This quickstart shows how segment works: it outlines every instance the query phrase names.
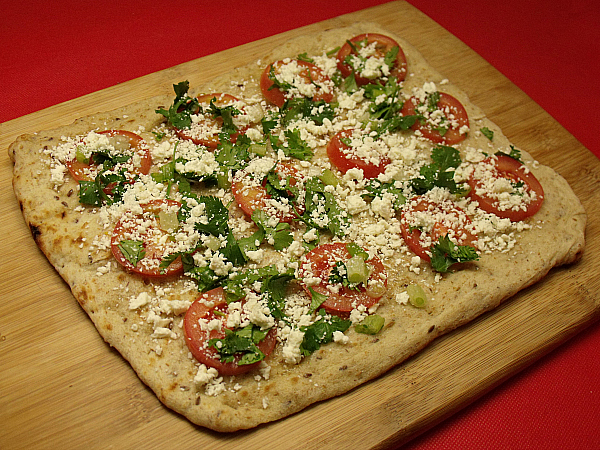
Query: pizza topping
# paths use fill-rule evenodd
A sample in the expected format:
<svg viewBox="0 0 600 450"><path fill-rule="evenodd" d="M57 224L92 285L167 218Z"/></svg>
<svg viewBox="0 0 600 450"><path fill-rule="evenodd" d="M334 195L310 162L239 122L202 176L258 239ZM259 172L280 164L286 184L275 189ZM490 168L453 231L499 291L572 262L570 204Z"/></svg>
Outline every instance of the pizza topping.
<svg viewBox="0 0 600 450"><path fill-rule="evenodd" d="M132 183L140 174L148 174L153 163L149 148L140 135L124 130L108 130L97 132L92 132L74 141L67 141L56 154L64 163L70 174L80 185L80 202L84 204L96 205L109 204L120 201L127 185Z"/></svg>
<svg viewBox="0 0 600 450"><path fill-rule="evenodd" d="M475 249L471 246L477 239L471 221L464 211L451 201L446 201L435 203L425 197L417 197L403 207L401 223L401 233L403 238L410 250L421 258L432 263L432 267L439 272L447 272L454 263L462 263L479 259Z"/></svg>
<svg viewBox="0 0 600 450"><path fill-rule="evenodd" d="M304 191L302 187L303 181L302 176L292 165L279 163L269 158L261 158L252 161L245 169L237 172L232 183L232 192L239 206L248 216L252 216L255 211L260 210L265 211L268 216L275 218L280 222L290 222L304 212Z"/></svg>
<svg viewBox="0 0 600 450"><path fill-rule="evenodd" d="M365 85L381 78L395 77L399 82L405 79L407 72L407 67L405 55L397 42L387 36L373 33L357 35L344 43L337 54L338 68L344 78L352 76L357 86Z"/></svg>
<svg viewBox="0 0 600 450"><path fill-rule="evenodd" d="M191 122L189 127L177 129L177 133L180 138L190 140L196 144L205 146L211 148L216 148L219 143L219 134L226 133L233 144L241 132L242 134L249 126L250 119L244 112L244 108L242 102L234 96L223 93L215 93L213 94L206 94L197 96L198 111L190 115Z"/></svg>
<svg viewBox="0 0 600 450"><path fill-rule="evenodd" d="M262 329L251 323L242 328L232 329L227 326L229 318L229 312L223 288L217 288L200 296L189 308L184 319L185 340L189 349L197 360L208 367L217 368L219 375L238 375L246 372L254 368L269 354L273 351L276 343L276 333L274 328Z"/></svg>
<svg viewBox="0 0 600 450"><path fill-rule="evenodd" d="M315 101L323 100L328 103L333 100L333 93L334 87L333 83L325 73L316 65L306 61L285 59L273 63L268 65L263 72L260 82L260 86L264 96L271 102L277 106L282 107L287 99L298 97L302 97L309 98Z"/></svg>
<svg viewBox="0 0 600 450"><path fill-rule="evenodd" d="M387 148L383 141L374 139L368 134L360 133L356 130L345 130L338 133L332 138L327 147L327 154L331 162L344 174L350 169L354 168L362 171L364 178L374 178L385 171L387 166L392 162L387 155Z"/></svg>
<svg viewBox="0 0 600 450"><path fill-rule="evenodd" d="M409 284L406 289L406 293L408 297L408 301L414 306L420 308L424 307L426 303L427 297L425 292L421 286L417 284Z"/></svg>
<svg viewBox="0 0 600 450"><path fill-rule="evenodd" d="M313 292L326 297L320 306L332 314L347 315L359 305L369 308L376 304L385 291L381 287L387 286L387 276L383 265L378 257L371 257L361 248L353 244L337 243L321 244L305 255L305 260L300 267L300 277L304 288L309 294ZM377 293L373 294L368 288L375 288ZM348 271L347 263L351 263ZM362 262L358 262L358 258L362 259Z"/></svg>
<svg viewBox="0 0 600 450"><path fill-rule="evenodd" d="M394 303L422 309L434 282L485 253L512 249L518 233L529 225L492 210L535 213L543 198L526 166L517 161L508 171L504 155L489 157L484 150L463 144L470 126L464 108L428 82L408 96L402 93L407 67L401 48L389 40L370 34L346 42L349 50L341 65L350 67L348 74L336 73L340 64L338 51L277 61L263 70L259 86L263 96L242 100L244 87L232 84L237 96L224 92L191 97L188 81L175 85L175 100L169 108L156 110L168 120L152 130L154 148L143 142L144 153L121 139L94 132L82 137L70 138L51 152L53 180L58 187L67 162L89 165L94 176L81 185L80 196L88 206L77 210L94 212L108 232L95 238L89 252L110 248L119 266L146 279L150 294L144 292L128 299L129 310L137 311L152 328L152 340L179 339L182 331L199 368L194 381L213 396L225 390L224 376L259 370L277 345L281 361L295 365L325 344L342 345L353 339L353 332L368 334L383 333L387 311L375 315L376 308L389 308L387 271L397 266L420 283L410 282ZM118 267L114 262L99 267L98 274L106 274ZM159 355L163 348L158 343L151 349ZM185 293L190 300L168 298ZM148 164L144 151L155 159Z"/></svg>
<svg viewBox="0 0 600 450"><path fill-rule="evenodd" d="M401 114L406 117L415 116L417 120L412 127L415 130L423 136L435 143L440 143L448 145L453 145L463 141L466 137L469 130L469 122L467 113L464 107L457 99L446 93L437 91L425 90L420 95L409 98L404 104Z"/></svg>
<svg viewBox="0 0 600 450"><path fill-rule="evenodd" d="M507 218L513 221L521 221L533 215L541 208L544 198L544 191L536 177L519 161L505 154L498 154L488 158L476 165L468 182L471 189L469 196L472 200L477 201L480 207L485 211L496 215L501 218Z"/></svg>
<svg viewBox="0 0 600 450"><path fill-rule="evenodd" d="M142 205L143 214L126 214L115 227L111 241L112 252L116 260L127 269L146 276L157 277L173 275L181 273L183 268L180 259L174 261L162 270L161 265L163 258L177 249L177 245L169 240L169 232L161 228L161 224L158 218L160 212L170 214L177 211L182 205L178 202L167 200L163 201L153 201Z"/></svg>

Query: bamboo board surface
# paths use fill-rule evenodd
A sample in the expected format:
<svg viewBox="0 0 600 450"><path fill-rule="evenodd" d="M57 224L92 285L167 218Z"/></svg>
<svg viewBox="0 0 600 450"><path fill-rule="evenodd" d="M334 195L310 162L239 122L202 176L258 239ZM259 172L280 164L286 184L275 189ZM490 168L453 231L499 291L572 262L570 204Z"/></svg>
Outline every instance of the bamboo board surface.
<svg viewBox="0 0 600 450"><path fill-rule="evenodd" d="M131 448L137 446L154 449L167 443L170 447L243 448L263 448L266 441L275 448L355 448L359 438L362 448L382 448L403 442L444 419L528 365L600 317L600 259L595 256L599 253L600 162L526 95L460 41L406 2L394 2L312 25L189 62L0 124L0 183L0 231L3 258L0 267L0 448ZM81 116L111 109L158 94L172 93L172 84L187 79L195 86L231 69L258 59L274 46L296 36L361 20L372 21L407 39L421 51L432 65L458 86L499 125L518 148L526 149L543 164L552 166L570 182L589 214L586 252L579 263L552 271L543 281L527 289L496 310L438 340L421 353L377 379L335 399L320 403L284 420L242 432L222 435L197 427L161 405L152 392L141 383L126 361L104 343L72 294L36 246L21 215L11 187L12 167L5 150L18 135L67 124Z"/></svg>

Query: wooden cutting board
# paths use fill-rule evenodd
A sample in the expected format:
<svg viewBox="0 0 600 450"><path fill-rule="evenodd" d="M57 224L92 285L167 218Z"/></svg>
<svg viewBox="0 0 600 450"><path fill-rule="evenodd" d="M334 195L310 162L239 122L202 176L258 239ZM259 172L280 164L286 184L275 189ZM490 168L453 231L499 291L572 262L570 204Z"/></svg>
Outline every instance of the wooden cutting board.
<svg viewBox="0 0 600 450"><path fill-rule="evenodd" d="M533 101L475 53L426 16L405 2L394 2L319 23L215 54L97 92L0 125L0 148L5 156L0 159L0 230L2 254L0 272L0 447L93 448L153 448L166 445L172 448L263 448L266 442L275 448L355 448L359 438L361 448L382 448L404 442L451 415L549 351L600 317L600 267L599 248L600 162ZM200 428L162 406L150 390L142 384L127 363L103 341L67 287L35 245L21 215L11 187L12 167L5 150L18 134L65 125L81 116L117 107L154 95L172 92L172 84L187 79L195 86L231 69L257 59L275 45L302 34L350 24L360 20L376 22L413 43L433 65L457 85L501 127L516 146L532 153L541 163L552 166L569 181L589 213L586 254L579 263L552 271L543 281L521 293L496 310L446 336L389 373L338 398L323 402L281 421L234 434L220 434Z"/></svg>

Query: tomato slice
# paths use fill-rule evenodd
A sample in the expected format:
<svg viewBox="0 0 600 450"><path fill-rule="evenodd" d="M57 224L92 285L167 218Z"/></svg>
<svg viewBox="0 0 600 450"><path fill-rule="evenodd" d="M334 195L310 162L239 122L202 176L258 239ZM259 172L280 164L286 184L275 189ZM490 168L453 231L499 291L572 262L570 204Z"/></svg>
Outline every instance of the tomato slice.
<svg viewBox="0 0 600 450"><path fill-rule="evenodd" d="M407 65L406 58L402 49L398 43L393 39L384 35L372 33L358 35L349 40L357 50L358 49L374 44L374 53L366 58L374 58L383 59L389 51L398 46L398 53L388 75L384 75L387 77L393 76L399 81L405 80L407 73ZM376 82L382 77L370 77L362 76L356 72L352 66L346 62L346 58L350 55L357 55L357 53L347 41L339 50L337 56L337 66L344 78L348 77L353 72L355 72L355 79L358 86ZM366 41L366 45L361 44Z"/></svg>
<svg viewBox="0 0 600 450"><path fill-rule="evenodd" d="M419 130L423 136L435 143L449 145L453 145L462 141L466 138L467 134L460 131L464 126L469 127L469 121L467 113L464 107L459 100L448 94L441 92L439 94L439 100L436 105L436 109L442 112L444 123L437 123L439 117L427 111L421 111L427 109L427 101L423 106L416 97L412 97L404 103L401 113L403 116L414 115L425 115L423 121L417 120L412 127L413 130ZM446 131L440 131L440 128Z"/></svg>
<svg viewBox="0 0 600 450"><path fill-rule="evenodd" d="M190 140L197 145L202 145L211 148L215 148L220 144L219 134L223 125L223 121L222 117L205 117L204 119L192 124L190 128L186 129L176 129L177 135L182 139ZM228 106L240 100L232 95L224 93L214 93L212 94L205 94L197 96L200 106L208 107L212 99L215 99L214 104L220 108ZM231 142L235 143L240 134L242 134L249 128L249 124L241 127L230 138Z"/></svg>
<svg viewBox="0 0 600 450"><path fill-rule="evenodd" d="M539 181L522 163L507 155L495 155L487 158L478 166L485 169L479 172L476 168L467 182L471 189L468 195L471 199L479 203L479 207L486 212L494 214L501 218L507 218L514 222L524 220L538 212L544 200L544 191ZM493 186L501 179L509 180L513 187L521 186L517 194L511 195L507 193L494 194ZM510 197L521 200L516 206L510 201ZM509 197L507 202L502 203L502 197Z"/></svg>
<svg viewBox="0 0 600 450"><path fill-rule="evenodd" d="M448 200L440 203L436 203L420 195L407 203L401 214L400 228L402 237L411 251L427 262L431 261L430 248L443 236L448 236L456 245L472 245L477 239L474 228L470 219L466 213L452 202Z"/></svg>
<svg viewBox="0 0 600 450"><path fill-rule="evenodd" d="M114 228L111 240L111 250L116 260L128 270L149 277L158 278L181 274L183 270L182 258L178 258L162 271L159 267L169 247L169 241L164 239L170 232L161 229L157 217L160 212L168 209L173 213L181 207L181 203L173 200L167 199L163 200L154 200L142 205L143 214L125 214ZM119 246L122 241L141 241L145 255L134 265L123 253Z"/></svg>
<svg viewBox="0 0 600 450"><path fill-rule="evenodd" d="M351 146L347 145L344 141L352 138L354 130L344 130L337 133L329 142L327 148L327 154L332 164L344 174L349 170L353 168L361 169L365 178L375 178L380 174L385 172L386 166L392 162L386 155L376 155L368 160L356 152Z"/></svg>
<svg viewBox="0 0 600 450"><path fill-rule="evenodd" d="M124 130L106 130L98 132L98 134L104 134L111 138L115 148L127 147L123 150L132 149L135 154L139 155L140 159L140 164L133 172L146 175L149 173L153 163L149 147L145 143L142 137L132 132ZM93 181L95 177L93 169L95 165L93 161L89 163L80 162L75 159L65 163L72 177L77 181Z"/></svg>
<svg viewBox="0 0 600 450"><path fill-rule="evenodd" d="M354 309L361 305L368 308L376 304L383 295L387 287L387 275L383 264L379 258L375 257L368 259L366 263L370 270L368 281L368 289L361 285L355 290L340 284L332 285L330 281L330 276L338 261L347 261L352 257L345 243L326 243L316 247L305 255L305 262L301 264L299 278L302 282L304 290L310 295L311 287L315 292L327 296L327 300L321 305L328 313L346 316ZM305 280L315 278L321 279L317 285L306 284Z"/></svg>
<svg viewBox="0 0 600 450"><path fill-rule="evenodd" d="M261 362L245 365L238 365L237 361L242 357L235 357L234 362L222 362L216 349L208 346L208 340L213 339L220 339L225 337L228 307L223 288L219 287L202 294L189 308L184 319L184 327L185 341L192 355L201 363L218 370L220 375L238 375L249 371L258 366ZM256 345L266 357L271 353L275 347L277 340L276 328L271 328L264 339ZM213 327L202 329L199 320L211 322L216 319L221 322L220 328ZM213 306L206 305L211 303Z"/></svg>
<svg viewBox="0 0 600 450"><path fill-rule="evenodd" d="M248 178L241 178L237 177L233 180L231 189L235 199L242 210L250 217L255 210L263 210L270 216L276 217L279 221L289 223L293 221L297 216L292 205L286 204L282 202L276 202L266 189L266 180L261 180L260 183ZM303 177L293 166L283 163L277 163L275 170L280 180L285 180L289 177L289 182L292 186L302 181ZM295 205L295 210L301 215L304 211L304 203L300 202Z"/></svg>
<svg viewBox="0 0 600 450"><path fill-rule="evenodd" d="M260 87L263 94L267 100L279 107L283 106L287 98L295 96L303 96L312 98L313 101L323 100L328 103L333 102L333 83L329 77L317 66L309 62L298 60L292 60L288 61L280 60L268 65L264 70L261 76L260 83ZM291 73L285 76L285 82L293 86L293 91L298 91L297 93L288 91L276 86L273 80L269 78L272 68L275 75L278 79L282 77L283 67L289 67ZM315 92L311 91L316 87Z"/></svg>

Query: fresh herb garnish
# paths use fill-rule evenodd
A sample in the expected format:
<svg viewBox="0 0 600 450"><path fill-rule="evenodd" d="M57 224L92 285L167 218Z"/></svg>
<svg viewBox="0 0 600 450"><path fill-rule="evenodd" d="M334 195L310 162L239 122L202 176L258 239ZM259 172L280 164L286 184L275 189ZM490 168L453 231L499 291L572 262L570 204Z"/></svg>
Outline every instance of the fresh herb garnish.
<svg viewBox="0 0 600 450"><path fill-rule="evenodd" d="M521 158L521 151L512 145L509 146L511 150L509 154L502 152L497 152L496 155L501 155L508 156L523 164L523 162Z"/></svg>
<svg viewBox="0 0 600 450"><path fill-rule="evenodd" d="M305 211L299 219L307 224L307 228L314 228L320 230L328 230L333 234L340 237L345 236L349 220L348 215L337 203L333 194L327 190L325 184L317 177L313 177L306 180L305 185Z"/></svg>
<svg viewBox="0 0 600 450"><path fill-rule="evenodd" d="M320 348L320 346L333 341L333 335L335 331L345 332L351 326L352 322L335 316L326 317L326 313L322 308L317 314L317 318L315 322L308 326L303 326L299 329L305 333L300 348L302 355L307 356Z"/></svg>
<svg viewBox="0 0 600 450"><path fill-rule="evenodd" d="M242 113L236 108L232 105L221 107L216 106L216 97L214 97L210 100L210 104L206 112L210 114L215 118L221 117L223 121L222 132L229 135L233 134L238 131L238 130L233 121L233 117Z"/></svg>
<svg viewBox="0 0 600 450"><path fill-rule="evenodd" d="M476 249L474 247L454 244L447 236L440 236L438 242L432 246L431 250L432 254L431 259L431 264L433 269L441 273L448 272L451 266L456 263L463 263L471 261L475 261L479 259Z"/></svg>
<svg viewBox="0 0 600 450"><path fill-rule="evenodd" d="M198 113L200 109L200 105L196 97L193 98L188 95L189 85L189 81L185 80L173 86L176 96L172 105L166 110L163 108L157 109L155 112L163 115L176 129L183 129L190 128L192 121L191 116Z"/></svg>
<svg viewBox="0 0 600 450"><path fill-rule="evenodd" d="M491 141L492 141L494 136L494 132L488 128L486 127L482 127L480 130L482 134L486 137Z"/></svg>
<svg viewBox="0 0 600 450"><path fill-rule="evenodd" d="M311 304L309 308L309 313L311 314L317 310L327 299L328 298L326 295L316 292L313 288L309 287L309 292L311 299Z"/></svg>
<svg viewBox="0 0 600 450"><path fill-rule="evenodd" d="M299 97L286 100L284 104L280 109L280 118L282 127L289 125L292 121L296 121L304 118L312 121L318 125L323 125L325 119L333 120L335 113L332 105L322 100L314 101L311 99L303 97Z"/></svg>
<svg viewBox="0 0 600 450"><path fill-rule="evenodd" d="M209 339L208 346L216 349L222 362L230 363L235 361L237 365L244 365L253 364L264 359L265 355L260 350L257 345L264 339L269 330L262 330L256 326L252 324L235 331L225 328L225 337L218 339ZM235 357L241 355L241 357L236 361Z"/></svg>
<svg viewBox="0 0 600 450"><path fill-rule="evenodd" d="M364 88L365 92L365 97L372 101L369 110L371 119L374 123L375 131L378 137L387 132L393 132L397 130L406 130L413 126L416 121L416 116L402 116L399 113L403 106L400 96L401 86L395 77L390 77L383 86L380 82L366 85Z"/></svg>
<svg viewBox="0 0 600 450"><path fill-rule="evenodd" d="M410 185L416 194L421 195L436 187L448 189L452 194L463 195L468 191L458 186L454 179L454 169L458 167L461 163L460 154L458 150L450 146L438 145L432 151L431 155L432 163L421 167L419 177L410 180Z"/></svg>
<svg viewBox="0 0 600 450"><path fill-rule="evenodd" d="M314 63L314 59L310 58L306 52L299 54L297 57L298 60L307 62L312 63Z"/></svg>
<svg viewBox="0 0 600 450"><path fill-rule="evenodd" d="M384 183L375 178L370 180L368 184L364 186L367 193L362 196L372 200L376 198L384 198L386 195L391 197L392 203L392 207L397 210L407 201L403 194L403 190L400 183L395 181Z"/></svg>
<svg viewBox="0 0 600 450"><path fill-rule="evenodd" d="M118 243L118 248L127 261L128 261L135 267L145 256L145 250L143 242L134 240L121 240L119 244Z"/></svg>

